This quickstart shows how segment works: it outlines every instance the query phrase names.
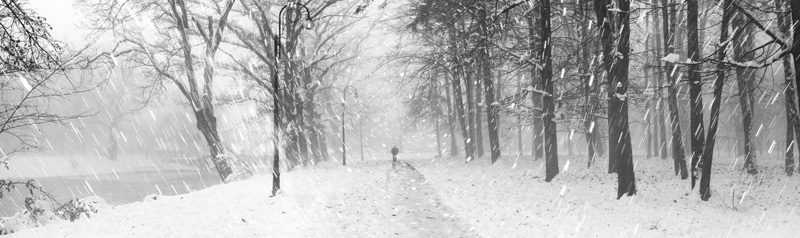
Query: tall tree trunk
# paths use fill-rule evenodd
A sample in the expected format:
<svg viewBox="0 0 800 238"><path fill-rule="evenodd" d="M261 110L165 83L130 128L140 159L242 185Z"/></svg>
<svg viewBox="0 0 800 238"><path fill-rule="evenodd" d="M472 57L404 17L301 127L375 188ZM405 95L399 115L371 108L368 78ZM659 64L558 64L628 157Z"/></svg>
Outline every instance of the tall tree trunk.
<svg viewBox="0 0 800 238"><path fill-rule="evenodd" d="M669 62L665 62L665 72L669 86L668 89L668 105L669 109L672 134L672 156L674 161L675 173L676 175L680 174L681 179L687 179L688 175L684 151L684 147L682 141L682 133L680 123L680 118L677 100L677 69L673 63ZM662 13L664 20L662 25L663 31L664 45L662 48L665 56L674 53L674 37L676 34L675 13L675 9L669 0L662 0Z"/></svg>
<svg viewBox="0 0 800 238"><path fill-rule="evenodd" d="M582 70L583 96L584 127L587 147L587 167L590 167L594 160L595 156L595 150L594 152L596 134L594 132L594 110L596 106L596 103L591 96L595 91L591 89L593 88L593 70L590 69L592 60L589 53L593 50L591 46L592 39L589 33L588 24L581 24L581 37L583 37L582 43L581 54L582 58L580 62L581 64L580 70ZM581 20L588 22L589 20L589 13L588 2L591 0L580 0Z"/></svg>
<svg viewBox="0 0 800 238"><path fill-rule="evenodd" d="M225 181L232 172L232 169L225 158L220 155L224 155L224 148L221 143L219 135L217 131L216 123L216 119L213 113L213 108L211 104L211 100L205 100L204 98L203 102L207 107L203 109L195 111L195 116L197 120L196 126L201 132L205 139L207 144L210 148L211 158L222 180Z"/></svg>
<svg viewBox="0 0 800 238"><path fill-rule="evenodd" d="M537 110L537 108L542 108L542 95L537 93L532 93L532 107L535 109L532 110L532 144L531 148L532 152L532 157L536 160L544 157L544 142L543 138L544 132L544 128L542 119L542 111ZM528 34L529 46L531 50L531 55L538 57L540 54L540 46L537 42L536 32L535 30L540 23L541 18L535 18L535 14L531 14L527 17L528 29ZM537 76L538 69L534 66L530 66L531 85L536 89L541 89L541 80ZM541 6L534 5L534 9Z"/></svg>
<svg viewBox="0 0 800 238"><path fill-rule="evenodd" d="M543 107L544 111L543 122L545 129L544 134L546 163L546 174L545 181L550 182L559 172L558 157L556 124L553 120L555 117L554 93L552 77L552 58L551 60L552 44L549 42L551 38L550 0L541 0L541 36L542 34L541 43L543 50L542 58L543 68L541 71L542 79L542 84L544 91L549 95L544 95L543 102Z"/></svg>
<svg viewBox="0 0 800 238"><path fill-rule="evenodd" d="M608 7L613 1L607 0L595 0L594 5L596 14L600 28L600 36L602 44L602 63L607 80L607 95L609 99L608 114L612 115L612 103L611 99L614 95L616 85L612 84L611 78L614 77L612 70L615 61L612 53L614 49L614 42L613 35L615 26L614 17L609 14ZM609 116L609 125L608 129L609 133L608 143L609 147L608 153L608 173L615 173L617 168L616 163L619 157L616 148L620 138L615 137L617 127L612 125L612 121Z"/></svg>
<svg viewBox="0 0 800 238"><path fill-rule="evenodd" d="M188 19L188 11L183 1L170 1L170 6L176 21L177 28L181 36L181 41L183 50L184 66L186 68L189 85L188 91L180 82L178 85L184 95L190 102L194 108L195 117L197 121L196 126L202 133L210 149L211 159L222 180L226 181L233 172L228 160L224 157L224 148L221 142L217 129L216 119L214 115L212 86L214 73L214 63L213 61L216 50L221 42L221 38L213 37L204 38L205 47L203 76L204 84L202 88L202 92L199 91L194 69L193 56L191 51L192 45L187 34L189 24ZM221 36L225 29L228 13L233 5L233 1L229 1L227 5L226 9L219 20L216 30L211 28L214 22L208 22L209 28L207 32L209 36ZM201 31L206 32L206 29L197 29ZM195 22L199 26L199 22Z"/></svg>
<svg viewBox="0 0 800 238"><path fill-rule="evenodd" d="M123 119L124 115L116 114L116 117L112 121L109 126L109 138L110 142L107 151L108 155L108 159L115 161L118 159L119 143L117 131L116 127L117 128Z"/></svg>
<svg viewBox="0 0 800 238"><path fill-rule="evenodd" d="M786 145L785 152L785 171L788 176L792 176L795 170L795 162L793 156L794 148L796 143L794 130L798 130L800 128L796 128L797 116L796 111L797 105L795 99L795 94L796 86L793 82L794 75L792 69L793 69L792 65L791 54L788 54L783 57L783 66L786 83L784 95L785 101L786 127L787 132L785 141ZM789 34L791 19L788 13L776 13L779 30L784 36L788 36ZM786 0L774 0L775 9L779 12L789 10L789 6Z"/></svg>
<svg viewBox="0 0 800 238"><path fill-rule="evenodd" d="M479 61L481 65L481 69L485 91L485 106L487 110L488 135L489 137L491 157L491 162L493 163L497 161L501 155L499 139L499 129L498 122L499 108L494 104L495 100L493 76L491 70L491 64L488 40L490 36L490 33L488 28L486 12L486 5L483 10L479 11L480 16L479 31L482 36L479 47ZM480 145L478 148L479 157L482 155L482 137L479 135L482 134L479 125L478 136L478 142ZM480 120L477 120L477 121L480 126Z"/></svg>
<svg viewBox="0 0 800 238"><path fill-rule="evenodd" d="M475 158L474 156L481 157L478 149L480 147L479 142L476 138L477 131L476 112L475 108L477 103L475 99L475 95L473 78L474 71L472 70L462 68L463 73L464 71L465 79L466 102L468 121L469 125L467 128L471 144L470 144L473 154L467 159L470 161Z"/></svg>
<svg viewBox="0 0 800 238"><path fill-rule="evenodd" d="M456 141L455 127L456 125L456 116L453 107L454 107L452 98L451 97L451 88L450 86L452 82L449 78L447 73L444 73L446 81L445 85L447 105L448 121L448 129L450 140L450 156L454 157L458 155L458 147Z"/></svg>
<svg viewBox="0 0 800 238"><path fill-rule="evenodd" d="M646 158L651 158L653 155L658 156L658 151L656 148L655 137L656 133L654 123L654 116L655 112L653 102L653 95L646 94L645 105L645 123L646 125L645 134L647 142L646 149ZM651 28L652 15L647 13L645 24L646 33L645 40L645 49L644 53L645 59L644 66L645 79L646 83L645 92L653 92L653 79L652 81L653 70L650 53L652 50L651 42L652 42L653 35L651 31L652 27Z"/></svg>
<svg viewBox="0 0 800 238"><path fill-rule="evenodd" d="M619 13L620 25L620 35L618 39L617 52L620 54L614 56L617 61L612 68L613 75L610 81L610 88L614 93L614 97L610 97L609 108L609 114L610 126L616 127L611 132L617 133L611 136L612 140L615 138L619 138L616 148L615 154L619 156L616 162L616 170L618 177L618 199L625 195L631 196L636 194L637 190L635 183L635 177L633 167L631 140L629 129L627 92L628 84L628 70L630 58L630 0L619 0L619 9L622 11Z"/></svg>
<svg viewBox="0 0 800 238"><path fill-rule="evenodd" d="M438 118L434 120L435 126L436 141L437 151L437 158L442 158L441 141L440 128L440 121Z"/></svg>
<svg viewBox="0 0 800 238"><path fill-rule="evenodd" d="M711 197L710 188L711 170L716 136L717 134L719 120L720 106L722 99L722 93L725 82L725 74L723 61L725 57L725 52L728 45L728 24L730 20L732 0L724 0L723 5L723 14L720 29L720 42L723 42L717 53L717 60L721 62L717 64L716 72L717 77L714 83L714 92L713 90L714 99L711 106L711 112L709 125L709 129L702 158L702 176L700 182L700 192L702 200L706 201ZM697 12L696 4L690 2L689 17L692 18L692 11ZM690 8L694 5L694 9ZM690 31L692 30L690 26Z"/></svg>
<svg viewBox="0 0 800 238"><path fill-rule="evenodd" d="M791 22L790 26L794 41L798 42L800 38L800 1L792 0L790 1ZM794 67L794 72L795 86L800 87L800 44L796 43L792 44L791 55L794 60L793 69ZM793 113L793 127L795 131L795 136L800 138L800 112L796 111ZM800 102L800 89L794 91L797 95L796 99L797 98ZM789 78L788 74L786 77ZM791 108L794 110L795 108Z"/></svg>
<svg viewBox="0 0 800 238"><path fill-rule="evenodd" d="M523 141L523 120L522 115L521 113L517 113L517 137L518 153L517 157L521 157L524 153L523 148L524 148ZM519 95L522 91L522 77L519 75L517 75L517 87L516 94Z"/></svg>
<svg viewBox="0 0 800 238"><path fill-rule="evenodd" d="M603 137L602 130L600 129L601 125L598 121L599 121L599 119L595 117L595 120L592 122L595 145L594 147L596 151L597 156L595 157L602 157L606 155L606 150L605 152L606 144ZM595 99L597 100L598 95L597 92L599 92L598 87L597 87L593 90L595 90ZM595 108L595 109L599 106L597 102L596 101ZM599 86L600 82L595 84Z"/></svg>
<svg viewBox="0 0 800 238"><path fill-rule="evenodd" d="M743 137L743 143L745 159L743 168L750 174L757 174L758 172L755 161L756 152L753 135L753 100L754 84L746 82L753 80L748 78L752 76L753 70L737 67L736 70L736 79L739 90L739 102L742 115ZM746 25L746 18L742 14L738 14L733 20L732 28L736 31L742 31L736 35L733 40L738 43L734 45L734 58L738 61L742 62L752 60L753 54L744 54L744 51L752 46L752 28Z"/></svg>
<svg viewBox="0 0 800 238"><path fill-rule="evenodd" d="M481 81L484 76L483 63L480 59L476 61L476 65L477 69L475 70L474 79L474 84L475 88L474 95L474 122L476 146L477 153L477 157L479 158L483 157L484 153L483 132L483 125L481 117L483 110L482 108L488 108L488 105L480 106L481 96L485 95L484 94L482 87ZM478 58L481 58L482 53L478 52Z"/></svg>
<svg viewBox="0 0 800 238"><path fill-rule="evenodd" d="M665 125L666 121L664 117L665 112L664 107L665 102L662 94L664 85L663 78L665 70L662 67L661 56L657 53L653 53L656 66L657 75L656 80L656 88L655 95L657 99L656 104L657 117L658 137L657 142L658 140L657 148L662 159L667 159L667 150L668 144L666 134L666 129ZM661 53L665 52L663 41L663 32L660 25L661 21L659 12L657 10L654 14L655 48L661 48ZM658 0L653 0L651 5L656 6L659 4ZM665 21L668 19L668 16L664 15ZM666 11L666 6L662 8ZM655 52L660 52L656 50Z"/></svg>
<svg viewBox="0 0 800 238"><path fill-rule="evenodd" d="M698 175L697 169L702 158L704 149L705 141L704 139L705 135L703 121L703 105L701 92L702 86L699 63L700 59L698 32L698 7L697 0L687 0L687 5L688 9L687 16L687 53L693 63L689 65L689 85L691 116L691 127L692 159L691 164L692 178L691 183L693 189Z"/></svg>
<svg viewBox="0 0 800 238"><path fill-rule="evenodd" d="M645 127L644 134L646 141L647 139L646 146L646 158L651 158L653 155L653 147L655 147L655 144L653 140L654 129L652 117L653 110L651 110L653 106L650 99L646 99L645 104L646 113L645 120ZM644 70L646 71L645 75L648 75L650 70Z"/></svg>
<svg viewBox="0 0 800 238"><path fill-rule="evenodd" d="M304 112L302 112L306 115L304 124L307 137L309 150L311 154L310 158L306 161L316 164L322 160L323 156L323 151L321 151L322 146L321 146L323 134L322 132L323 128L320 123L320 116L316 108L316 102L317 86L313 86L313 78L310 71L310 67L303 70L303 81L306 88L305 91Z"/></svg>
<svg viewBox="0 0 800 238"><path fill-rule="evenodd" d="M496 162L501 155L500 141L499 136L499 109L497 105L495 105L495 91L494 87L493 76L489 67L491 62L489 60L488 45L485 50L487 59L484 66L486 71L485 72L484 81L486 92L487 115L488 131L489 140L492 163Z"/></svg>
<svg viewBox="0 0 800 238"><path fill-rule="evenodd" d="M460 76L465 75L460 71L464 71L458 56L458 51L455 33L455 29L451 29L448 33L450 44L450 58L451 62L454 66L454 71L452 77L451 85L453 86L453 93L457 117L460 123L465 147L466 162L472 160L474 156L474 150L472 137L470 133L470 124L468 121L469 114L465 112L465 108L470 108L464 104L462 92Z"/></svg>
<svg viewBox="0 0 800 238"><path fill-rule="evenodd" d="M287 136L286 143L284 143L286 159L287 170L291 170L296 166L304 162L308 157L308 150L307 141L305 136L304 103L300 94L300 81L294 77L301 74L299 62L293 61L287 61L283 63L283 80L285 87L282 93L283 113L286 122L284 132ZM292 9L285 12L283 21L285 22L284 30L286 41L281 46L279 54L284 55L289 59L294 58L298 43L298 33L295 18L301 13L299 9Z"/></svg>

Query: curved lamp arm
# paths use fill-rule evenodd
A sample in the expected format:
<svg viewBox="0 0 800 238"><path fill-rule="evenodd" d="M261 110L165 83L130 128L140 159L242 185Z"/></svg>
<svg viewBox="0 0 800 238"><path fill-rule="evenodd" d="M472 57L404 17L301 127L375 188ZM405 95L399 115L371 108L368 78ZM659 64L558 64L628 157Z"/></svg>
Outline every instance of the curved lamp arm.
<svg viewBox="0 0 800 238"><path fill-rule="evenodd" d="M280 55L278 52L280 44L280 39L282 36L282 16L286 8L295 8L298 6L302 7L307 13L305 28L307 29L311 29L315 26L309 10L304 4L295 2L290 2L280 9L278 16L278 33L277 37L275 41L276 47L275 45L276 51L276 58L280 60Z"/></svg>

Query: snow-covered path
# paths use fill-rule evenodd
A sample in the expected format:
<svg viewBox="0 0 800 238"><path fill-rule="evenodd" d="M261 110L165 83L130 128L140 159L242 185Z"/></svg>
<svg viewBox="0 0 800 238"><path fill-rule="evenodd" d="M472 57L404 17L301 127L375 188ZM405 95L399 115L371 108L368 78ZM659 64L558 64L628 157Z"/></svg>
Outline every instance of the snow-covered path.
<svg viewBox="0 0 800 238"><path fill-rule="evenodd" d="M393 167L389 161L370 161L348 164L350 173L372 171L378 171L384 175L373 181L362 181L358 183L358 192L349 192L333 195L327 207L332 214L337 214L331 219L340 220L340 230L336 231L336 236L347 237L479 237L474 230L469 227L463 219L458 218L451 209L443 205L437 192L425 179L423 175L407 163L400 161Z"/></svg>
<svg viewBox="0 0 800 238"><path fill-rule="evenodd" d="M468 226L462 219L458 218L452 210L442 204L435 189L425 180L424 176L408 163L404 162L399 162L392 171L387 182L387 186L392 195L391 201L392 213L392 221L395 217L399 223L403 224L410 229L410 234L396 234L404 237L479 237L473 232L474 229L464 229Z"/></svg>

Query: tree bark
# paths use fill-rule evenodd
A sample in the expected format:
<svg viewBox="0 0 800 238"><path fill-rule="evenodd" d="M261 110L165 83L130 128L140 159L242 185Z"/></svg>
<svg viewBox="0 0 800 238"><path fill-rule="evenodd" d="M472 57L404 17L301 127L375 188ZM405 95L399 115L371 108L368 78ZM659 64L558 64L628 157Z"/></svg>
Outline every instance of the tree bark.
<svg viewBox="0 0 800 238"><path fill-rule="evenodd" d="M477 130L476 114L475 110L476 102L474 92L474 83L472 79L473 74L472 70L462 68L462 71L465 77L464 79L466 96L466 102L468 121L468 125L467 129L469 134L470 145L472 152L467 160L470 161L475 158L474 156L480 157L479 149L479 144L476 138Z"/></svg>
<svg viewBox="0 0 800 238"><path fill-rule="evenodd" d="M445 85L447 105L448 121L448 129L450 140L450 157L454 157L458 155L458 147L456 141L455 127L456 125L456 116L453 107L454 107L452 98L451 97L451 88L450 86L452 82L449 78L447 73L445 73L445 77L447 81Z"/></svg>
<svg viewBox="0 0 800 238"><path fill-rule="evenodd" d="M691 115L690 113L691 126L692 164L691 170L692 172L691 186L694 188L699 175L697 169L703 156L705 141L704 139L705 135L703 121L703 104L701 92L702 86L700 71L700 58L698 32L698 0L687 0L687 40L687 53L693 63L689 65L689 71L688 78L690 86L689 85Z"/></svg>
<svg viewBox="0 0 800 238"><path fill-rule="evenodd" d="M582 71L583 91L583 98L584 104L583 108L584 116L584 126L587 148L587 167L590 167L594 160L595 155L594 146L595 148L594 117L594 113L596 104L591 95L596 92L592 90L594 82L593 70L590 69L591 61L590 52L593 50L589 33L588 24L581 24L581 37L583 37L581 52L582 59L580 61L581 64L580 69ZM588 2L591 0L581 0L580 2L581 20L589 22L589 13Z"/></svg>
<svg viewBox="0 0 800 238"><path fill-rule="evenodd" d="M480 16L479 32L482 36L480 41L479 50L479 59L485 91L485 106L487 110L487 117L488 133L490 145L491 161L493 163L497 161L501 155L499 139L499 128L498 124L499 108L494 104L495 100L493 76L491 70L491 64L488 40L490 36L487 21L486 5L484 9L479 12ZM480 120L476 120L478 123L478 152L479 156L483 156L482 141L480 126Z"/></svg>
<svg viewBox="0 0 800 238"><path fill-rule="evenodd" d="M682 139L683 137L680 124L680 117L677 100L677 69L673 63L665 62L665 72L669 84L668 91L668 103L672 134L672 154L676 175L680 174L681 179L687 179L688 175ZM674 53L674 36L676 35L675 12L674 6L670 4L670 0L662 0L662 15L664 15L664 20L662 25L663 29L664 56Z"/></svg>
<svg viewBox="0 0 800 238"><path fill-rule="evenodd" d="M115 118L113 118L109 126L109 142L110 140L109 146L107 150L108 156L109 159L115 161L118 159L119 143L118 136L116 132L116 129L123 120L125 115L116 114Z"/></svg>
<svg viewBox="0 0 800 238"><path fill-rule="evenodd" d="M487 105L480 106L481 98L485 93L482 88L482 81L484 73L483 66L482 54L479 51L478 56L479 59L475 61L477 69L475 70L474 79L474 84L475 88L474 95L474 113L475 121L474 119L475 137L476 142L475 144L477 152L477 157L479 158L483 157L484 153L483 132L483 125L481 117L483 110L482 108L486 108L489 106Z"/></svg>
<svg viewBox="0 0 800 238"><path fill-rule="evenodd" d="M614 77L613 65L616 65L614 60L615 56L612 54L614 47L614 41L613 36L615 25L614 18L609 14L608 5L613 2L609 0L595 0L594 5L599 27L601 28L600 32L600 36L602 44L603 58L603 66L607 80L607 96L609 100L608 109L608 116L615 115L618 112L613 112L611 99L614 95L616 85L612 84L612 77ZM616 154L617 150L616 147L621 138L615 137L617 127L612 125L614 124L609 116L609 125L608 129L609 133L608 168L608 173L615 173L617 168L616 163L620 155Z"/></svg>
<svg viewBox="0 0 800 238"><path fill-rule="evenodd" d="M305 122L306 128L305 130L308 137L308 149L311 154L310 158L306 161L316 164L322 161L325 152L321 150L323 146L320 144L324 143L324 126L321 125L320 120L321 115L317 112L316 105L316 93L317 86L309 86L313 84L313 79L309 68L303 69L303 79L304 85L306 85L304 105Z"/></svg>
<svg viewBox="0 0 800 238"><path fill-rule="evenodd" d="M295 61L287 61L283 63L283 79L284 90L279 94L282 96L281 101L284 105L281 108L285 119L284 130L286 137L285 150L287 170L291 170L296 166L304 162L308 157L308 147L305 134L304 119L304 103L299 93L300 82L294 77L301 73L299 63ZM301 14L300 9L288 9L283 16L285 38L288 39L281 46L278 53L290 59L294 57L294 53L298 44L298 37L299 33L296 26L297 21L292 20L297 18L296 14Z"/></svg>
<svg viewBox="0 0 800 238"><path fill-rule="evenodd" d="M202 133L210 149L211 159L222 180L227 182L228 176L232 174L232 169L225 158L219 155L224 155L224 148L221 142L217 129L216 117L214 116L213 97L212 89L214 72L214 62L212 62L217 48L221 42L221 35L224 31L228 13L232 7L233 2L228 2L227 7L219 21L216 31L212 28L214 23L210 22L207 36L204 40L206 50L203 58L204 64L203 76L204 86L201 93L198 89L197 81L194 75L194 67L191 43L187 34L189 25L188 18L188 11L183 1L170 1L170 6L173 14L177 22L177 28L181 36L181 40L184 56L184 65L186 68L189 85L189 91L181 84L178 85L185 97L189 100L193 107L196 120L196 126ZM206 29L197 29L205 33ZM195 22L199 26L199 22Z"/></svg>
<svg viewBox="0 0 800 238"><path fill-rule="evenodd" d="M550 9L550 0L542 0L541 11L541 44L543 48L542 60L543 68L541 71L542 79L542 84L544 91L549 95L544 95L543 102L543 107L544 111L543 122L545 129L544 134L546 163L546 174L545 181L550 182L559 172L558 157L556 124L553 120L555 116L554 93L552 77L552 58L551 60L552 45L550 42L551 30Z"/></svg>
<svg viewBox="0 0 800 238"><path fill-rule="evenodd" d="M792 0L788 2L790 2L791 21L791 26L792 30L789 32L792 32L794 41L797 42L800 37L800 1ZM791 56L794 60L794 72L795 86L800 86L800 65L800 44L796 43L792 45ZM798 110L793 113L794 120L793 127L795 130L795 136L800 137L800 116ZM797 96L796 98L800 101L800 90L794 90Z"/></svg>
<svg viewBox="0 0 800 238"><path fill-rule="evenodd" d="M470 132L470 124L466 118L470 116L465 110L465 108L469 108L464 104L462 93L461 82L460 78L463 74L461 73L462 69L457 50L457 43L455 35L455 29L451 29L448 33L450 44L450 58L451 62L454 67L454 70L451 83L453 87L453 92L456 111L461 127L464 143L465 153L467 162L473 159L474 153L473 141Z"/></svg>
<svg viewBox="0 0 800 238"><path fill-rule="evenodd" d="M518 158L524 154L523 147L524 149L523 140L523 120L522 115L521 113L517 113L517 126L516 124L517 130L517 136L518 154L517 156ZM517 87L516 94L520 94L522 91L522 77L518 75L517 76L518 80L517 81Z"/></svg>
<svg viewBox="0 0 800 238"><path fill-rule="evenodd" d="M657 148L662 159L668 159L667 150L668 144L666 134L666 127L665 125L666 121L664 116L665 112L664 107L665 102L662 94L664 85L663 78L665 70L662 67L662 63L660 59L662 57L655 53L653 58L656 65L656 88L655 95L657 99L656 103L657 123L659 137L656 141L658 141ZM655 42L656 48L662 47L660 52L665 52L664 45L662 40L664 35L659 24L661 23L659 11L654 12ZM656 6L659 4L658 0L653 0L651 5ZM664 15L665 21L668 19L668 15ZM668 8L664 7L662 9L666 10Z"/></svg>
<svg viewBox="0 0 800 238"><path fill-rule="evenodd" d="M785 101L786 127L785 154L785 171L788 176L792 176L795 170L795 162L793 157L795 144L796 143L794 130L800 129L800 128L796 128L797 117L796 110L797 106L795 96L796 85L794 85L793 80L794 76L791 57L793 56L789 54L783 57L783 66L786 83L784 95ZM789 13L776 13L779 31L785 36L787 36L791 33L789 31L791 20ZM775 8L779 12L789 10L789 4L784 0L774 0Z"/></svg>
<svg viewBox="0 0 800 238"><path fill-rule="evenodd" d="M487 60L486 64L487 70L487 74L484 79L484 82L486 90L487 112L487 120L489 141L492 163L496 162L501 155L500 140L500 128L499 113L500 109L495 104L495 91L494 87L493 76L490 69L488 67L491 62Z"/></svg>
<svg viewBox="0 0 800 238"><path fill-rule="evenodd" d="M630 196L635 195L637 191L633 166L631 140L629 129L627 92L628 86L628 70L630 58L630 0L619 0L619 7L620 31L620 35L618 39L617 52L621 55L615 55L616 62L612 68L613 75L610 81L610 88L614 93L614 97L610 97L609 108L609 117L610 123L615 129L610 131L616 133L611 136L612 140L619 138L616 148L615 154L619 156L616 162L616 170L618 177L618 199L625 195Z"/></svg>
<svg viewBox="0 0 800 238"><path fill-rule="evenodd" d="M656 147L656 136L657 132L654 124L656 124L654 116L656 112L653 103L653 95L646 94L645 103L645 119L646 123L645 134L647 142L646 143L646 158L651 158L653 155L658 156L658 150ZM651 23L653 19L653 14L647 14L645 23L647 23L645 27L646 31L644 51L645 60L644 64L645 86L646 84L645 91L647 93L654 92L653 81L653 69L651 59L654 59L650 55L653 48L651 43L653 38ZM650 1L654 3L654 0Z"/></svg>
<svg viewBox="0 0 800 238"><path fill-rule="evenodd" d="M720 106L722 99L722 93L725 82L725 74L723 61L725 57L726 48L728 47L728 25L730 18L732 0L723 0L723 14L720 29L720 38L719 42L723 42L717 53L717 60L721 62L717 64L716 73L717 78L714 83L714 92L713 90L714 99L711 106L709 129L702 158L702 176L700 182L700 194L702 200L707 201L711 197L710 188L711 170L715 143L718 127L720 110ZM692 18L692 11L697 12L697 7L694 3L694 9L691 8L692 5L690 1L689 18ZM690 25L690 31L692 30Z"/></svg>
<svg viewBox="0 0 800 238"><path fill-rule="evenodd" d="M736 79L739 90L739 100L742 116L743 140L743 144L745 160L743 168L750 174L757 174L758 172L755 161L756 152L755 143L753 136L753 93L755 89L754 84L746 82L753 79L748 79L752 74L753 70L737 67L736 70ZM734 44L734 58L738 61L742 62L752 60L754 55L744 53L745 47L750 48L752 45L751 27L747 26L745 16L738 14L733 20L732 26L735 31L743 31L735 35L734 40L738 44Z"/></svg>
<svg viewBox="0 0 800 238"><path fill-rule="evenodd" d="M440 121L438 118L434 120L435 128L437 152L437 158L442 158L441 141L440 128Z"/></svg>
<svg viewBox="0 0 800 238"><path fill-rule="evenodd" d="M532 93L532 107L535 109L532 110L532 144L531 148L533 160L537 160L544 157L544 142L543 138L544 132L544 128L542 119L542 111L536 110L542 107L542 95L536 93ZM539 24L540 19L535 19L534 13L527 17L527 22L530 27L528 29L528 34L529 46L531 50L531 55L538 56L540 55L540 48L538 43L537 45L536 29ZM537 76L538 69L534 66L530 66L531 84L535 89L541 89L541 80ZM534 9L540 6L536 5L535 4Z"/></svg>

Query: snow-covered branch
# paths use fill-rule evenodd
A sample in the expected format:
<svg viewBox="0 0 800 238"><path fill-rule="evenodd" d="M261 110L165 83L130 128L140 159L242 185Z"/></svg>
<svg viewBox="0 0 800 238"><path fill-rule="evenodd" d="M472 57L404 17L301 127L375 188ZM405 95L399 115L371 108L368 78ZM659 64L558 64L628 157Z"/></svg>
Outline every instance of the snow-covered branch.
<svg viewBox="0 0 800 238"><path fill-rule="evenodd" d="M540 94L544 96L552 96L551 94L545 91L540 90L533 88L535 87L529 86L524 90L531 92Z"/></svg>
<svg viewBox="0 0 800 238"><path fill-rule="evenodd" d="M782 59L785 55L789 53L790 48L783 48L765 60L760 62L751 61L743 62L739 62L731 58L730 56L726 57L723 63L731 64L737 67L748 68L762 68L767 67L771 65L777 61Z"/></svg>

